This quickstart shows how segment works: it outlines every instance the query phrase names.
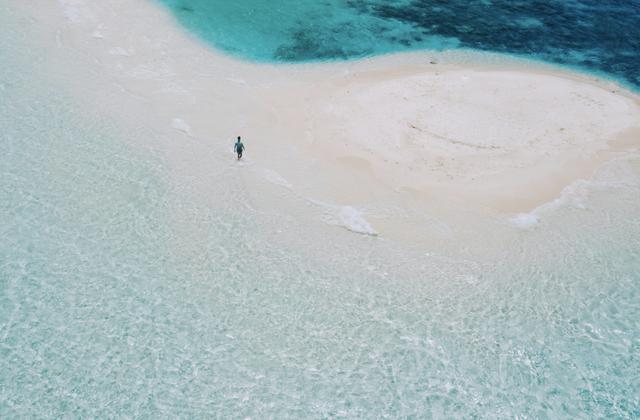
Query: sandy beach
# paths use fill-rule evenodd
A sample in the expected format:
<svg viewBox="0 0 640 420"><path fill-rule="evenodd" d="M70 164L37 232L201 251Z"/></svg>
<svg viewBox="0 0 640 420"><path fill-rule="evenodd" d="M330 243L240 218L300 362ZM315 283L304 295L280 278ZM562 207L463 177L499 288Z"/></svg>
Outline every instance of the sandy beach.
<svg viewBox="0 0 640 420"><path fill-rule="evenodd" d="M362 1L87 0L12 0L0 4L0 151L0 418L635 418L640 411L640 357L640 97L610 80L515 57L467 50L404 52L342 62L340 58L441 45L477 46L488 50L530 53L553 62L586 63L585 67L640 87L634 55L640 17L630 4L581 0L569 2ZM232 144L241 135L247 150L237 161ZM334 62L304 61L322 57L338 57Z"/></svg>
<svg viewBox="0 0 640 420"><path fill-rule="evenodd" d="M354 230L387 234L399 226L371 208L384 206L445 215L453 208L475 209L506 215L525 213L558 197L565 187L580 179L588 179L599 165L640 144L640 99L615 84L529 62L505 61L487 65L472 61L473 55L457 53L405 53L343 63L283 65L253 64L219 54L182 30L165 11L148 1L98 3L81 0L62 0L45 5L30 1L20 4L34 20L26 23L40 35L43 48L55 51L42 61L52 77L82 101L89 97L103 97L98 109L129 127L147 127L158 135L150 143L162 149L180 176L191 177L204 194L215 177L215 166L235 164L246 167L244 175L260 178L312 203L324 203L344 209L368 208L365 224ZM236 135L242 135L248 148L244 162L233 161L232 144ZM126 4L127 15L117 13Z"/></svg>

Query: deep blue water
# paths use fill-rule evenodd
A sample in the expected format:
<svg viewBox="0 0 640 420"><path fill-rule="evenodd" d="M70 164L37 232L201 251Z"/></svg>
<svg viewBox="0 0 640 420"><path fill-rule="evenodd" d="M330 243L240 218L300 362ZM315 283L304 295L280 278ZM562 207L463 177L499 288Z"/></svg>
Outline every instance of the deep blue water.
<svg viewBox="0 0 640 420"><path fill-rule="evenodd" d="M640 88L640 0L472 0L304 0L294 1L272 0L255 0L232 2L224 0L157 0L170 8L181 23L206 41L227 52L249 59L263 61L296 62L314 60L348 59L391 52L408 50L464 48L520 55L600 73Z"/></svg>

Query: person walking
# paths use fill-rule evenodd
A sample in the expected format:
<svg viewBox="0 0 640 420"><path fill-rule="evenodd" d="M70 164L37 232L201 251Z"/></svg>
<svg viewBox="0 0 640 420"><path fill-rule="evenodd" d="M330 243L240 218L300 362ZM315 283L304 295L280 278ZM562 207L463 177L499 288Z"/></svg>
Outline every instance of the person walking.
<svg viewBox="0 0 640 420"><path fill-rule="evenodd" d="M234 146L234 152L237 153L237 159L239 160L242 158L243 152L245 148L244 144L242 143L240 135L239 137L238 135L237 140Z"/></svg>

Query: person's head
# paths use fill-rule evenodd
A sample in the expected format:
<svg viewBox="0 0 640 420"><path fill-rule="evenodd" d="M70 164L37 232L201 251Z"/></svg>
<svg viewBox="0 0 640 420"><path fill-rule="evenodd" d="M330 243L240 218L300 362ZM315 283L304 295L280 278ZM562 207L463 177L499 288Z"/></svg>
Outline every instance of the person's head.
<svg viewBox="0 0 640 420"><path fill-rule="evenodd" d="M239 135L237 138L238 143L240 140L241 142L241 138Z"/></svg>

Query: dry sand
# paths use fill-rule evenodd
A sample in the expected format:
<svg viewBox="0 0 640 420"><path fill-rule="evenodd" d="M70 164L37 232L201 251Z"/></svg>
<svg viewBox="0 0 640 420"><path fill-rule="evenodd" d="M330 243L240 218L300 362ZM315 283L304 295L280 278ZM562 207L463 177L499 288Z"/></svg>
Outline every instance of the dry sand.
<svg viewBox="0 0 640 420"><path fill-rule="evenodd" d="M558 196L563 188L580 178L589 178L598 165L640 144L640 99L614 84L536 64L503 61L492 65L460 60L454 53L417 53L392 55L351 62L323 64L273 65L249 63L218 53L183 31L166 11L145 0L62 0L44 3L31 0L14 3L32 18L24 22L50 53L43 63L57 82L80 97L100 101L100 108L129 127L144 126L157 133L156 144L173 164L177 175L189 176L203 192L214 181L215 166L235 164L231 149L236 134L244 136L247 150L244 169L313 203L331 203L354 217L359 231L392 229L389 224L367 225L350 206L370 209L381 203L419 212L435 206L477 208L507 214L527 211ZM376 221L374 210L367 216Z"/></svg>

